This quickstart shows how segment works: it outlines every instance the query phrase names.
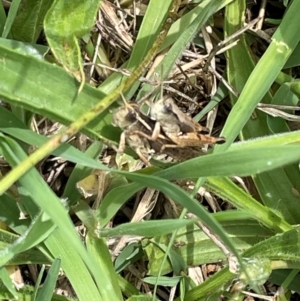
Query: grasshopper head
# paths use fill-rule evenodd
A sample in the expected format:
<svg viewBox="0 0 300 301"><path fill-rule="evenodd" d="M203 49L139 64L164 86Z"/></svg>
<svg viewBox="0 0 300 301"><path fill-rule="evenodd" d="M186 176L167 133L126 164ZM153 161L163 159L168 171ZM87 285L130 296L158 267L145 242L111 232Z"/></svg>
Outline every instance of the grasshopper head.
<svg viewBox="0 0 300 301"><path fill-rule="evenodd" d="M120 108L116 109L113 113L113 120L112 124L115 126L122 128L120 129L125 129L127 128L135 122L136 122L136 113L135 109L131 106L121 106Z"/></svg>

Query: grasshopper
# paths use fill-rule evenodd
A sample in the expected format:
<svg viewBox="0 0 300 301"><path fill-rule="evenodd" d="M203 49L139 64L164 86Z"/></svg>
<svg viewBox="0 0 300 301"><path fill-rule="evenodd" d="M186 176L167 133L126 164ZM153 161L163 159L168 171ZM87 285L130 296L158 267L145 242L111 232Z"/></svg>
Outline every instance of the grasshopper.
<svg viewBox="0 0 300 301"><path fill-rule="evenodd" d="M151 105L150 110L150 117L141 112L137 104L133 103L127 104L123 98L125 105L117 109L113 115L113 125L120 127L123 131L120 138L119 148L118 151L123 153L126 143L135 150L142 161L148 166L150 165L148 158L155 153L164 153L171 156L178 161L182 161L196 157L202 152L202 146L207 143L212 144L225 142L225 139L221 137L219 138L203 135L204 133L208 133L208 129L195 122L192 118L182 112L171 98L165 98Z"/></svg>
<svg viewBox="0 0 300 301"><path fill-rule="evenodd" d="M114 111L113 116L113 124L121 128L123 131L120 138L118 152L123 153L125 148L126 143L133 149L134 149L141 160L148 166L150 165L149 158L155 153L160 153L164 149L164 153L179 161L186 160L198 156L201 149L191 147L189 151L182 148L178 148L175 144L173 148L165 148L165 145L172 145L173 143L170 139L162 134L157 135L153 140L152 135L155 130L156 121L151 120L149 116L143 114L135 103L128 103Z"/></svg>
<svg viewBox="0 0 300 301"><path fill-rule="evenodd" d="M225 142L225 138L221 137L215 137L207 135L203 135L209 133L208 128L202 126L196 122L189 116L182 112L179 108L174 102L172 98L168 97L167 98L163 98L152 104L150 110L150 115L151 119L156 121L155 130L152 136L153 140L162 130L167 137L178 147L184 148L189 147L197 147L202 146L205 144L221 144ZM163 148L170 147L175 147L172 145L167 145Z"/></svg>

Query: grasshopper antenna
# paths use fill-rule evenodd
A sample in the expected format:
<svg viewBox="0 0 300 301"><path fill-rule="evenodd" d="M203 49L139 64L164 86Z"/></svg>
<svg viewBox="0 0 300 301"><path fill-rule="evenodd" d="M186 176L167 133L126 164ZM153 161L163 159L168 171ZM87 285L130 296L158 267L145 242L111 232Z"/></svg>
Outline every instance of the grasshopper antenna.
<svg viewBox="0 0 300 301"><path fill-rule="evenodd" d="M149 130L152 131L152 129L143 119L140 115L141 113L137 105L135 104L132 105L128 103L121 91L121 93L120 94L123 102L124 102L126 108L136 119L137 120L142 124Z"/></svg>
<svg viewBox="0 0 300 301"><path fill-rule="evenodd" d="M163 73L164 75L163 70L163 63L161 66L161 85L160 83L161 88L160 95L160 99L164 98L163 97Z"/></svg>
<svg viewBox="0 0 300 301"><path fill-rule="evenodd" d="M135 118L139 120L139 112L138 108L136 104L129 104L124 96L122 92L120 92L120 95L123 102L125 106L125 108L135 116Z"/></svg>
<svg viewBox="0 0 300 301"><path fill-rule="evenodd" d="M122 92L120 92L120 95L123 102L126 108L130 107L131 109L131 106L129 105Z"/></svg>

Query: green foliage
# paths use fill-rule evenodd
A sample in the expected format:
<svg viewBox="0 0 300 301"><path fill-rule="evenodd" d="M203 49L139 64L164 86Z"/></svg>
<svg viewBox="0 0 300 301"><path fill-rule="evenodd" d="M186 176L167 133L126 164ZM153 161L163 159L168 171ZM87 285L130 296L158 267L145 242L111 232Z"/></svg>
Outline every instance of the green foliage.
<svg viewBox="0 0 300 301"><path fill-rule="evenodd" d="M128 77L114 71L96 89L84 81L85 77L82 57L86 50L84 40L98 50L92 31L100 1L51 1L13 0L7 15L2 5L0 12L0 28L2 33L0 41L0 98L11 106L0 106L0 154L11 167L11 171L0 178L0 219L7 228L0 230L0 298L30 300L69 300L53 294L60 267L67 277L79 301L118 300L157 300L138 291L120 272L138 261L149 261L146 282L153 285L180 286L181 300L195 300L219 297L237 280L256 289L268 279L283 286L287 294L292 290L299 290L293 281L298 276L290 271L300 268L299 229L293 226L300 223L299 192L300 130L292 131L284 119L267 115L256 108L259 102L276 105L297 105L299 92L299 81L283 73L283 69L299 65L299 22L289 22L296 18L300 8L300 1L294 1L287 7L269 46L261 58L256 58L245 35L240 36L237 45L226 51L226 72L228 81L240 95L236 97L220 84L214 99L219 101L229 95L232 107L222 131L227 143L218 146L209 154L171 165L161 163L156 166L132 172L128 162L128 169L109 166L96 160L105 145L116 146L121 132L113 126L111 110L117 107L116 101L121 92L129 98L137 95L144 96L154 88L149 84L140 85L139 78L144 74L158 52L169 50L149 80L167 79L187 45L195 41L201 28L211 22L215 13L225 6L225 37L230 36L244 26L245 1L194 1L194 6L178 11L179 1L149 1L145 15L137 19L139 31L130 54L124 58L122 67L132 71ZM106 227L123 205L137 192L145 187L159 190L179 205L195 215L194 219L165 219L121 224L111 229ZM188 267L228 260L226 256L199 227L199 221L205 224L209 229L238 259L241 265L234 274L226 267L199 285L188 276ZM50 154L63 158L75 164L61 197L57 196L38 171L36 164ZM189 193L173 182L186 179L198 183L223 200L233 205L238 210L212 214ZM51 264L41 290L39 286L43 273L35 285L17 290L11 283L6 266L29 264ZM77 190L77 183L95 170L102 170L110 182L99 206L91 207ZM41 116L65 125L58 134L48 137L37 133L32 126L33 116ZM124 248L113 265L106 238L117 237L131 235L144 238ZM95 141L84 151L64 142L80 131ZM235 176L252 178L257 193L252 195L234 182ZM74 213L87 231L82 242L70 217ZM198 118L213 108L214 104L210 102ZM42 45L40 32L44 32L48 45ZM102 45L102 51L109 57L107 49ZM20 219L20 212L25 213L26 219ZM175 277L164 276L172 271ZM233 143L239 135L241 142ZM47 54L49 44L52 55Z"/></svg>

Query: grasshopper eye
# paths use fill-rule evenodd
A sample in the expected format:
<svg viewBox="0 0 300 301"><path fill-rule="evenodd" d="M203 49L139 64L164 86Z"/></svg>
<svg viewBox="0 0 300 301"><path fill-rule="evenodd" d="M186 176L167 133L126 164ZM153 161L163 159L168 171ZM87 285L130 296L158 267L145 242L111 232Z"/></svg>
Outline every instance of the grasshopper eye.
<svg viewBox="0 0 300 301"><path fill-rule="evenodd" d="M168 103L164 105L164 110L167 112L172 112L172 105Z"/></svg>
<svg viewBox="0 0 300 301"><path fill-rule="evenodd" d="M135 110L129 110L126 117L128 120L135 121L136 117L136 113Z"/></svg>

